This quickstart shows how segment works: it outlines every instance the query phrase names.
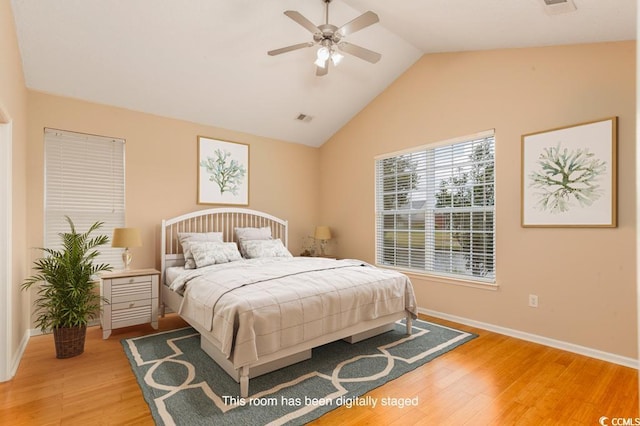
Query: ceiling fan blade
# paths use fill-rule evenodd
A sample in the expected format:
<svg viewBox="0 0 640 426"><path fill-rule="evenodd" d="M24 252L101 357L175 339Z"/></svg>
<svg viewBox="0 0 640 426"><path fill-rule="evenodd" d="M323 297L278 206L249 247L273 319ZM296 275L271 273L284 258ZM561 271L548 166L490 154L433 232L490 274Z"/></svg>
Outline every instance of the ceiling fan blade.
<svg viewBox="0 0 640 426"><path fill-rule="evenodd" d="M341 42L336 46L341 50L349 54L357 57L371 63L377 63L381 58L381 54L353 44L346 42Z"/></svg>
<svg viewBox="0 0 640 426"><path fill-rule="evenodd" d="M313 34L320 33L322 32L319 29L319 28L297 11L288 10L283 13Z"/></svg>
<svg viewBox="0 0 640 426"><path fill-rule="evenodd" d="M313 46L315 42L304 42L306 43L301 43L281 48L272 50L267 52L269 56L273 56L292 51L304 48Z"/></svg>
<svg viewBox="0 0 640 426"><path fill-rule="evenodd" d="M325 66L323 67L317 66L316 69L316 76L323 76L328 74L328 61L329 60L325 61Z"/></svg>
<svg viewBox="0 0 640 426"><path fill-rule="evenodd" d="M376 23L380 21L378 15L371 11L368 11L363 14L342 26L336 31L342 35L340 36L345 36L353 33Z"/></svg>

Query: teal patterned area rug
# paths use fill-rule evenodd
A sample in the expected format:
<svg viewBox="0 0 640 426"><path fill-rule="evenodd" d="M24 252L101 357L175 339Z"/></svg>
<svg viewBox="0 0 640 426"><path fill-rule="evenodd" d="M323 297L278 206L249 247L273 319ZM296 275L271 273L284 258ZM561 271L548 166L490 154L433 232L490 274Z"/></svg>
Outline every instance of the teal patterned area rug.
<svg viewBox="0 0 640 426"><path fill-rule="evenodd" d="M352 345L342 340L314 349L311 359L250 380L248 399L239 398L239 385L200 348L200 336L193 328L186 328L121 341L157 425L294 425L307 423L338 407L393 405L399 407L421 404L418 398L396 399L392 395L378 399L364 394L414 369L476 337L472 334L416 319L413 323L413 335L405 335L406 327L399 321L394 330Z"/></svg>

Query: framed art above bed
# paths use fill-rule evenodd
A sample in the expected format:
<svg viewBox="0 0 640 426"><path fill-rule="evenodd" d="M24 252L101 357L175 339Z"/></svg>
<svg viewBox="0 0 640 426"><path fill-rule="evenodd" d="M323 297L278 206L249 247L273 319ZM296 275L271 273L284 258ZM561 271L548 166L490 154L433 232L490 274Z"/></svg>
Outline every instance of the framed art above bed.
<svg viewBox="0 0 640 426"><path fill-rule="evenodd" d="M249 145L198 136L198 204L249 205Z"/></svg>

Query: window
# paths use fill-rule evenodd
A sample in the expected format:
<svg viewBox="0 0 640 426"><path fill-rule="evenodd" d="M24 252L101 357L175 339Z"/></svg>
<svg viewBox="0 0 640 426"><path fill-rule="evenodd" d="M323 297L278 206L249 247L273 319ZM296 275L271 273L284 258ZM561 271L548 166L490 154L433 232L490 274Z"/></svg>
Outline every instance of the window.
<svg viewBox="0 0 640 426"><path fill-rule="evenodd" d="M105 222L98 232L111 238L114 227L123 227L125 223L124 148L124 140L50 129L45 129L44 141L45 149L45 247L56 249L60 247L60 239L58 234L70 230L65 216L69 216L78 230L83 233L96 221ZM105 245L100 248L100 255L96 261L100 263L108 263L115 267L122 264L121 249L115 249Z"/></svg>
<svg viewBox="0 0 640 426"><path fill-rule="evenodd" d="M376 158L376 261L378 265L396 267L406 270L495 284L495 249L494 132L490 131L438 144L421 147Z"/></svg>

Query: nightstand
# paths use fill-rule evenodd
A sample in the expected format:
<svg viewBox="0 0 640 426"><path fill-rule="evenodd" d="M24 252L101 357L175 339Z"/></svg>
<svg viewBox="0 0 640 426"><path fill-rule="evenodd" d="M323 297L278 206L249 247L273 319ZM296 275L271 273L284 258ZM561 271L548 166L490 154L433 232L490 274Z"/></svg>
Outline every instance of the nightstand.
<svg viewBox="0 0 640 426"><path fill-rule="evenodd" d="M102 297L107 298L109 304L102 302L101 320L103 331L103 339L107 339L114 329L141 324L150 323L154 329L158 329L158 317L159 271L154 269L131 269L104 273L100 274L101 282L100 291Z"/></svg>

